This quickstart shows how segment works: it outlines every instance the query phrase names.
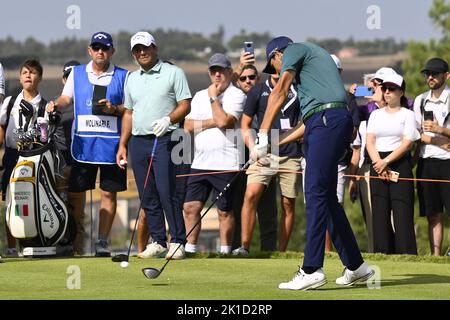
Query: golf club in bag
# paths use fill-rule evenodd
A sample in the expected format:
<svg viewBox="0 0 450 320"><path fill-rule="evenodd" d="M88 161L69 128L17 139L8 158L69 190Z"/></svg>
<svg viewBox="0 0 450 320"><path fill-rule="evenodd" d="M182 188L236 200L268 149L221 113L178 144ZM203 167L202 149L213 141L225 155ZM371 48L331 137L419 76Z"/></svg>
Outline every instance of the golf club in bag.
<svg viewBox="0 0 450 320"><path fill-rule="evenodd" d="M214 205L220 197L224 195L233 183L239 176L241 174L245 171L252 162L252 160L248 160L243 166L236 175L232 178L221 192L217 196L207 209L201 216L200 218L187 234L186 237L187 239L189 236L200 223L204 217ZM160 270L151 267L147 267L142 269L143 274L149 279L154 279L158 277L163 271L167 265L172 259L172 258L181 246L181 242L167 260L163 266Z"/></svg>
<svg viewBox="0 0 450 320"><path fill-rule="evenodd" d="M153 144L150 160L144 184L143 190L141 195L140 204L136 214L136 218L130 242L128 249L127 254L119 254L112 257L112 261L115 262L121 262L125 261L128 262L135 233L139 218L140 212L142 208L142 203L146 189L147 184L151 169L154 156L157 144L157 137L156 137Z"/></svg>
<svg viewBox="0 0 450 320"><path fill-rule="evenodd" d="M24 256L48 256L57 254L56 244L66 246L72 242L76 233L76 228L74 220L68 213L67 206L56 190L56 174L60 163L54 141L54 133L61 117L55 112L48 115L50 130L48 143L42 142L41 127L28 127L33 116L34 108L28 108L27 103L21 102L20 116L24 115L26 122L23 128L19 117L20 127L14 131L17 140L19 159L11 174L6 197L6 224L13 237L19 240Z"/></svg>

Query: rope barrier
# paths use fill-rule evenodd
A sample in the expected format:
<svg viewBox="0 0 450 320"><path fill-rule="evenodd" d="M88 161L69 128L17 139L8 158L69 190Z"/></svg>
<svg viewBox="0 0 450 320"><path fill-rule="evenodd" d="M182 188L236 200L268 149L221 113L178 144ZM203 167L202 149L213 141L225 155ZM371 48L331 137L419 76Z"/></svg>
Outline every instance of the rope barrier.
<svg viewBox="0 0 450 320"><path fill-rule="evenodd" d="M175 176L178 178L196 176L213 175L229 173L236 173L241 170L224 170L222 171L213 171L197 173L181 174ZM427 182L438 183L450 183L450 180L431 179L423 178L405 178L399 177L398 180L401 181ZM370 176L356 175L344 174L344 177L355 178L356 180L365 179L375 179L386 180L385 178L378 176ZM267 168L273 172L282 173L289 173L302 174L303 171L290 170L280 169L275 169ZM135 181L135 179L127 179L127 183L130 182ZM256 169L254 168L250 169L243 170L246 171L252 171ZM100 182L96 180L96 186L98 186ZM62 187L57 187L58 190L63 189ZM262 168L266 168L268 167L259 167Z"/></svg>

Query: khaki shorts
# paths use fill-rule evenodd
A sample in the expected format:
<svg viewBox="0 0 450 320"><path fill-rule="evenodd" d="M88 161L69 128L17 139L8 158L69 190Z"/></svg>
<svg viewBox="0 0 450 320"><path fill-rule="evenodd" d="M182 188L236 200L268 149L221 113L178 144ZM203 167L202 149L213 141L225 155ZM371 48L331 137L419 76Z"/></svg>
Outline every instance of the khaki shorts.
<svg viewBox="0 0 450 320"><path fill-rule="evenodd" d="M261 184L268 185L274 176L278 175L281 192L282 196L289 198L294 198L298 195L299 172L301 167L300 164L301 158L280 157L269 154L268 157L270 164L262 167L252 164L247 171L248 178L247 179L247 184L257 183ZM290 172L282 172L284 171L292 171Z"/></svg>

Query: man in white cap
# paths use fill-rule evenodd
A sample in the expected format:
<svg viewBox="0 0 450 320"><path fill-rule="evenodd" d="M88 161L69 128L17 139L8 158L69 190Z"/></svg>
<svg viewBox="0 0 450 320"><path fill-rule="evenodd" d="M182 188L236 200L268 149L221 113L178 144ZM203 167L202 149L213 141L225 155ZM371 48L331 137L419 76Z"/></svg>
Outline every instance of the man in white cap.
<svg viewBox="0 0 450 320"><path fill-rule="evenodd" d="M176 193L176 185L175 166L171 158L171 154L174 143L171 139L171 132L179 127L179 124L189 112L191 96L186 77L182 69L158 59L158 49L154 37L147 32L138 32L132 36L130 43L133 55L140 68L129 76L125 90L125 111L122 122L122 131L119 148L116 157L117 164L122 168L126 168L120 161L127 161L127 146L129 148L135 178L146 220L153 242L148 245L146 249L138 254L139 258L162 257L177 259L184 259L185 228L181 204ZM144 187L154 143L156 143L152 165L145 189ZM168 249L166 231L164 216L168 223L171 241Z"/></svg>

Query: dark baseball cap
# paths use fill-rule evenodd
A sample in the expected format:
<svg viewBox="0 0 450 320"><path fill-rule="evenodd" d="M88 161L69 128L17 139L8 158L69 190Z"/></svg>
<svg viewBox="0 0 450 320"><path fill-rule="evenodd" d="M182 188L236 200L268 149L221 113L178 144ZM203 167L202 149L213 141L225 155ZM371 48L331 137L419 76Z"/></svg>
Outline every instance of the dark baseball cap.
<svg viewBox="0 0 450 320"><path fill-rule="evenodd" d="M280 36L275 38L270 41L269 42L266 47L266 60L267 62L265 67L263 70L264 73L272 74L276 73L275 69L271 66L270 61L273 56L275 53L275 51L280 51L286 48L288 45L293 43L292 39L288 37L284 36Z"/></svg>
<svg viewBox="0 0 450 320"><path fill-rule="evenodd" d="M231 68L231 63L227 57L223 54L221 53L217 53L212 56L211 57L208 62L208 67L210 68L214 66L218 66L224 68Z"/></svg>
<svg viewBox="0 0 450 320"><path fill-rule="evenodd" d="M105 32L97 32L95 33L94 33L91 39L90 46L91 46L96 43L98 43L108 47L113 47L113 43L112 36L109 34Z"/></svg>
<svg viewBox="0 0 450 320"><path fill-rule="evenodd" d="M68 77L70 73L75 66L80 65L80 62L79 62L75 60L72 60L66 63L65 64L63 68L63 77Z"/></svg>
<svg viewBox="0 0 450 320"><path fill-rule="evenodd" d="M420 72L429 71L441 73L444 73L449 71L449 67L447 62L444 60L440 58L435 57L428 60L426 64L424 69Z"/></svg>

